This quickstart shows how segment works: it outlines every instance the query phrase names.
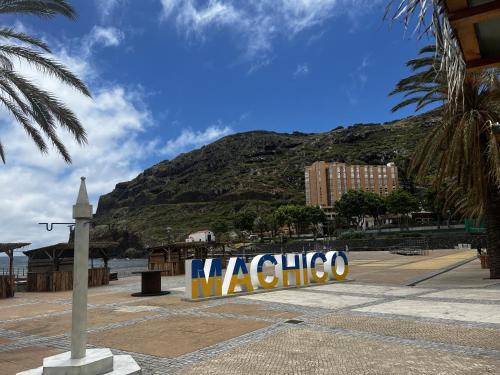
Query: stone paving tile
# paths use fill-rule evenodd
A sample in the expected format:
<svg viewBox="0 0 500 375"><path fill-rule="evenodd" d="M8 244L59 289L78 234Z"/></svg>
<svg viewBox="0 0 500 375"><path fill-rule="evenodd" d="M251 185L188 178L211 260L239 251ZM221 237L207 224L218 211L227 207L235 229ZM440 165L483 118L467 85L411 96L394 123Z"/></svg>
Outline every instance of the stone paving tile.
<svg viewBox="0 0 500 375"><path fill-rule="evenodd" d="M350 294L367 294L375 296L398 296L402 297L427 292L433 291L433 289L406 287L385 286L379 285L371 285L355 283L335 283L337 284L332 284L309 287L308 290L313 290L335 292Z"/></svg>
<svg viewBox="0 0 500 375"><path fill-rule="evenodd" d="M273 310L267 309L263 306L248 304L226 303L226 304L210 307L205 310L208 311L218 313L226 313L246 315L264 317L273 317L286 319L290 319L295 318L301 315L300 313L289 311L277 310Z"/></svg>
<svg viewBox="0 0 500 375"><path fill-rule="evenodd" d="M410 300L406 299L353 309L357 311L372 313L391 314L431 318L438 319L445 319L469 322L478 322L496 324L500 324L500 310L497 305L489 305L473 303L444 302L440 301L432 301L432 303L424 303L420 300Z"/></svg>
<svg viewBox="0 0 500 375"><path fill-rule="evenodd" d="M284 304L290 304L331 309L338 309L377 301L377 299L373 298L354 296L344 296L336 298L329 294L322 294L307 292L306 288L301 289L291 290L284 290L267 293L263 293L254 295L243 296L239 298L245 299L263 301L278 301Z"/></svg>
<svg viewBox="0 0 500 375"><path fill-rule="evenodd" d="M29 346L22 348L4 352L0 352L0 374L5 375L13 375L19 372L41 366L43 358L61 353L62 351L57 349L40 346Z"/></svg>
<svg viewBox="0 0 500 375"><path fill-rule="evenodd" d="M182 300L183 296L175 295L165 295L167 296L152 297L147 299L137 298L129 303L130 305L153 306L166 308L183 309L201 308L209 305L211 301L207 301L191 302Z"/></svg>
<svg viewBox="0 0 500 375"><path fill-rule="evenodd" d="M71 305L63 304L59 304L40 303L34 304L13 306L6 308L2 309L0 315L0 322L14 319L23 318L44 314L48 314L56 312L60 312L66 310L71 309Z"/></svg>
<svg viewBox="0 0 500 375"><path fill-rule="evenodd" d="M331 333L309 331L299 328L291 328L286 331L214 357L195 365L181 369L178 374L217 374L221 375L250 374L347 374L351 375L362 374L456 374L494 374L500 367L500 360L495 359L471 357L392 343L371 339L348 337Z"/></svg>
<svg viewBox="0 0 500 375"><path fill-rule="evenodd" d="M473 300L500 301L500 290L476 289L463 288L461 289L449 289L426 294L419 297L432 298L460 299Z"/></svg>
<svg viewBox="0 0 500 375"><path fill-rule="evenodd" d="M350 253L350 259L365 262L383 260L384 267L351 267L355 279L383 278L384 285L370 285L348 282L307 288L278 291L258 295L190 303L181 300L184 277L162 278L162 289L173 291L170 296L139 298L128 297L140 288L140 279L136 277L121 280L110 285L89 290L90 311L101 311L103 316L117 314L115 318L89 328L89 347L110 346L116 354L132 354L142 366L144 375L166 375L174 372L189 373L198 367L198 372L223 374L254 373L332 373L332 369L341 374L428 374L487 374L498 368L500 353L495 337L500 327L491 321L497 313L489 311L490 319L486 322L471 320L457 320L457 311L444 311L439 304L464 302L460 312L470 319L475 309L499 307L488 292L477 299L446 299L441 294L428 299L426 294L440 292L437 285L434 289L401 287L395 286L427 270L401 270L393 272L395 265L412 258L418 263L424 257L401 257L386 252L382 254ZM68 319L68 310L45 313L42 319L35 314L12 319L0 326L0 354L35 347L57 350L69 350L69 335L49 336L55 332L37 332L33 321L47 319ZM34 306L46 304L71 308L64 293L51 293L46 301L20 293L22 299ZM403 303L412 302L426 306L440 306L430 317L411 307L405 309L414 315L391 311L393 302ZM232 354L239 352L245 365L234 368L235 363L224 364ZM305 322L295 326L283 322L292 316ZM425 259L455 253L451 252L433 252ZM301 364L295 365L294 356L303 358ZM383 305L383 313L369 311ZM275 357L278 364L270 363L268 358ZM341 358L347 350L348 363ZM29 332L17 330L23 324ZM39 367L40 361L25 368ZM0 319L4 309L0 300ZM351 352L362 352L358 358ZM443 363L437 363L441 356L445 358ZM294 331L307 332L295 336Z"/></svg>
<svg viewBox="0 0 500 375"><path fill-rule="evenodd" d="M71 331L71 314L69 311L67 314L58 316L35 319L17 322L16 321L0 325L1 328L23 332L31 335L52 336L68 333ZM93 328L113 323L126 321L143 317L150 315L150 313L144 312L133 312L129 313L100 309L92 309L88 311L88 327Z"/></svg>
<svg viewBox="0 0 500 375"><path fill-rule="evenodd" d="M405 338L417 340L424 340L450 344L490 349L500 351L500 329L491 329L471 327L466 327L454 324L441 324L424 322L408 319L400 320L354 315L351 313L347 314L331 314L324 316L313 322L313 323L335 328L339 328L358 331Z"/></svg>
<svg viewBox="0 0 500 375"><path fill-rule="evenodd" d="M500 279L489 279L489 269L481 269L479 259L476 259L459 267L453 271L444 273L419 283L419 286L425 287L450 288L457 288L458 286L462 288L468 287L469 288L476 288L493 287L495 286L500 287Z"/></svg>
<svg viewBox="0 0 500 375"><path fill-rule="evenodd" d="M430 270L418 269L403 270L404 272L392 270L394 269L382 268L370 268L370 269L354 266L349 268L349 274L348 278L355 281L365 283L385 284L400 285L405 285L410 281L416 278L427 274Z"/></svg>
<svg viewBox="0 0 500 375"><path fill-rule="evenodd" d="M88 300L88 304L103 304L121 302L131 302L135 301L139 297L132 297L130 292L119 292L117 293L103 293L95 295L89 295Z"/></svg>
<svg viewBox="0 0 500 375"><path fill-rule="evenodd" d="M25 298L20 298L16 296L15 298L0 299L0 313L3 309L8 308L14 306L18 306L31 304L35 303L35 302Z"/></svg>
<svg viewBox="0 0 500 375"><path fill-rule="evenodd" d="M405 269L403 270L412 269L420 269L435 270L445 268L459 262L475 257L476 252L467 250L458 253L440 257L431 259L426 259L416 262L414 262L395 267L397 269Z"/></svg>
<svg viewBox="0 0 500 375"><path fill-rule="evenodd" d="M115 348L163 357L172 358L192 351L218 343L222 341L271 325L267 322L235 319L228 319L209 317L181 316L170 316L102 332L89 334L88 339L89 343L99 346Z"/></svg>
<svg viewBox="0 0 500 375"><path fill-rule="evenodd" d="M41 301L47 302L53 300L59 300L63 299L67 300L71 300L72 295L72 291L65 291L61 292L25 292L17 293L18 296L32 300Z"/></svg>

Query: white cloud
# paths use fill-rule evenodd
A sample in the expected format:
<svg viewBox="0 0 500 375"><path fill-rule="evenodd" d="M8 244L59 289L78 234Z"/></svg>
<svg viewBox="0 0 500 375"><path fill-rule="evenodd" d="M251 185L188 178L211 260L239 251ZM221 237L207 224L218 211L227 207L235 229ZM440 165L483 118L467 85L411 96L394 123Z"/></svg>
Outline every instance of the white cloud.
<svg viewBox="0 0 500 375"><path fill-rule="evenodd" d="M0 134L6 152L7 164L0 167L0 242L23 241L40 245L68 240L68 230L64 227L57 227L51 232L47 232L37 222L72 222L71 209L77 194L80 176L86 176L90 196L96 210L98 196L112 190L117 182L124 181L136 176L142 169L140 165L147 152L152 152L150 143L141 140L139 135L147 130L152 121L151 115L142 100L144 94L142 89L126 87L119 84L108 84L98 77L92 63L92 57L81 51L79 56L64 49L57 49L55 57L92 84L93 99L88 98L51 77L42 75L26 64L20 64L15 68L22 74L29 77L45 89L54 93L74 110L87 131L88 145L81 147L64 131L57 132L73 158L73 165L66 165L55 149L43 157L22 129L2 108L0 112Z"/></svg>
<svg viewBox="0 0 500 375"><path fill-rule="evenodd" d="M112 16L114 12L119 5L125 1L123 0L95 0L95 3L101 20L105 20Z"/></svg>
<svg viewBox="0 0 500 375"><path fill-rule="evenodd" d="M228 0L161 0L163 10L160 18L164 21L174 20L178 30L188 36L195 36L203 39L209 30L224 27L228 28L244 40L246 56L251 59L267 58L273 47L274 40L279 37L284 38L293 38L300 32L322 24L327 20L335 16L344 14L353 19L356 14L368 12L382 0L256 0L250 1Z"/></svg>
<svg viewBox="0 0 500 375"><path fill-rule="evenodd" d="M293 73L293 77L295 78L299 78L308 75L310 71L308 66L309 65L305 63L303 64L298 64L294 72Z"/></svg>
<svg viewBox="0 0 500 375"><path fill-rule="evenodd" d="M90 36L91 40L95 43L100 43L107 47L113 46L118 46L122 42L124 38L124 33L118 29L113 27L108 27L94 26L91 32Z"/></svg>
<svg viewBox="0 0 500 375"><path fill-rule="evenodd" d="M368 81L368 75L366 71L370 64L369 57L365 56L361 62L354 71L349 74L350 80L350 85L346 91L347 96L351 105L357 105L359 102L358 96L364 89Z"/></svg>
<svg viewBox="0 0 500 375"><path fill-rule="evenodd" d="M190 129L184 129L178 137L167 142L163 148L161 148L160 153L167 156L172 157L195 148L199 148L200 147L232 133L234 132L231 127L218 124L217 125L213 125L207 128L203 131L194 131Z"/></svg>
<svg viewBox="0 0 500 375"><path fill-rule="evenodd" d="M105 47L116 47L120 45L123 41L125 37L124 33L117 28L113 27L104 27L95 25L89 33L82 38L81 49L82 49L81 53L87 56L91 54L95 46L101 45Z"/></svg>

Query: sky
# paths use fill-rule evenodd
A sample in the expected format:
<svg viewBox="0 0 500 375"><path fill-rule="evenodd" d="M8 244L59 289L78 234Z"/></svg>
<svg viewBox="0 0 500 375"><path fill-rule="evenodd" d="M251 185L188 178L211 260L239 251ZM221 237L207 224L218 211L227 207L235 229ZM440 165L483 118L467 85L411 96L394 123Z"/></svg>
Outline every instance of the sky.
<svg viewBox="0 0 500 375"><path fill-rule="evenodd" d="M118 182L132 179L145 168L233 133L253 130L322 132L356 123L388 121L413 114L412 109L391 113L391 108L399 99L387 96L397 81L408 74L404 62L416 56L419 48L425 44L399 24L382 20L387 0L73 0L78 16L76 22L60 17L49 20L26 16L3 16L3 24L43 39L52 47L54 58L62 62L86 82L94 95L90 100L53 78L42 74L22 62L18 62L15 69L59 97L75 111L88 132L89 144L82 148L63 132L59 133L73 156L73 165L67 165L55 151L41 156L21 129L4 110L0 109L0 137L6 152L7 164L0 167L0 242L31 242L36 246L67 240L68 230L64 225L48 233L38 222L71 222L71 207L76 198L80 176L86 176L91 200L95 211L99 196L111 191Z"/></svg>

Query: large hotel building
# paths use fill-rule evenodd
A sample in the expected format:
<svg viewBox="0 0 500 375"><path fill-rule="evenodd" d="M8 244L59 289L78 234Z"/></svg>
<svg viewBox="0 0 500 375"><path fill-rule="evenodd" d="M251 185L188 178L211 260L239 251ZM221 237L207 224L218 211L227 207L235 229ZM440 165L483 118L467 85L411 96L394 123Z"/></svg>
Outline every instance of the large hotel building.
<svg viewBox="0 0 500 375"><path fill-rule="evenodd" d="M398 189L398 171L393 162L386 165L350 165L336 162L330 163L322 161L318 161L305 168L305 182L306 204L323 208L332 208L335 202L340 199L342 195L350 190L362 190L375 193L381 195L386 195L394 190Z"/></svg>

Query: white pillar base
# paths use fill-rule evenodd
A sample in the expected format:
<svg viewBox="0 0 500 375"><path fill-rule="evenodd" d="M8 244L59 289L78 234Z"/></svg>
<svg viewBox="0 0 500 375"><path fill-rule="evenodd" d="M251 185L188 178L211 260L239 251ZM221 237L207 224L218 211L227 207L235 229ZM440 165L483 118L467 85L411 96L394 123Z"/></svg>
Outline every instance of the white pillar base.
<svg viewBox="0 0 500 375"><path fill-rule="evenodd" d="M86 349L86 357L79 359L71 359L71 352L67 352L50 357L45 358L41 367L34 369L21 372L16 375L135 375L141 374L141 369L135 361L130 355L113 355L109 349Z"/></svg>

